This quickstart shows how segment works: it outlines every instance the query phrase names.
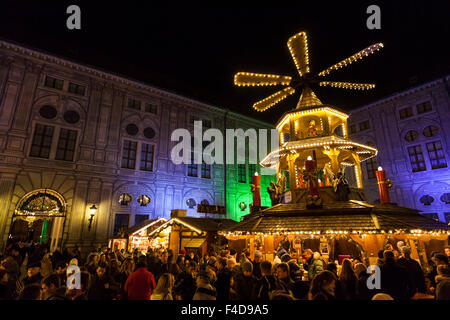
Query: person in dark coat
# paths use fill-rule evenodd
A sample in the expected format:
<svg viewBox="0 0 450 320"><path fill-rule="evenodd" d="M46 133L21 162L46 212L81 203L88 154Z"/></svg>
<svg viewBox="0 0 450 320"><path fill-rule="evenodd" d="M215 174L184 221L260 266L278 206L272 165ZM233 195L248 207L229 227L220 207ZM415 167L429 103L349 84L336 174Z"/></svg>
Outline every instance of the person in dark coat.
<svg viewBox="0 0 450 320"><path fill-rule="evenodd" d="M217 301L228 301L230 298L230 289L232 274L231 270L227 266L227 258L219 257L216 262L216 266L218 271L217 275L217 279L214 285L217 291Z"/></svg>
<svg viewBox="0 0 450 320"><path fill-rule="evenodd" d="M169 261L169 255L167 251L166 251L161 254L160 259L154 266L154 271L155 281L158 282L160 276L165 273L169 273L170 266Z"/></svg>
<svg viewBox="0 0 450 320"><path fill-rule="evenodd" d="M326 270L330 271L335 277L335 289L334 291L336 300L345 300L345 295L343 291L342 285L339 279L339 277L337 273L337 265L334 263L328 263L326 267Z"/></svg>
<svg viewBox="0 0 450 320"><path fill-rule="evenodd" d="M191 260L186 270L179 274L176 280L175 285L173 290L176 296L181 297L182 300L192 300L194 295L196 291L196 282L194 276L197 270L197 263L193 260Z"/></svg>
<svg viewBox="0 0 450 320"><path fill-rule="evenodd" d="M380 267L381 293L386 293L393 297L396 300L404 300L408 299L408 276L406 268L402 267L396 263L394 259L394 255L393 251L389 250L384 250L384 263Z"/></svg>
<svg viewBox="0 0 450 320"><path fill-rule="evenodd" d="M253 274L253 264L249 261L247 261L242 264L242 274L237 275L235 283L235 289L237 296L237 300L253 300L253 294L257 279Z"/></svg>
<svg viewBox="0 0 450 320"><path fill-rule="evenodd" d="M103 263L99 263L97 269L96 273L93 277L90 289L88 293L88 300L110 300L110 289L109 291L111 280L106 273L107 269L107 265Z"/></svg>
<svg viewBox="0 0 450 320"><path fill-rule="evenodd" d="M27 268L27 275L23 280L24 287L32 284L36 284L40 285L42 278L43 278L40 272L41 268L40 266L40 262L35 261L29 264Z"/></svg>
<svg viewBox="0 0 450 320"><path fill-rule="evenodd" d="M0 269L0 300L13 300L13 288L11 288L8 284L8 274L6 270Z"/></svg>
<svg viewBox="0 0 450 320"><path fill-rule="evenodd" d="M406 246L402 246L400 250L401 252L401 258L398 259L397 262L400 266L404 267L407 271L409 286L408 284L409 291L407 297L409 299L414 296L418 292L423 293L427 292L425 281L425 277L421 267L419 263L415 260L410 257L411 252L410 248Z"/></svg>
<svg viewBox="0 0 450 320"><path fill-rule="evenodd" d="M60 279L57 274L51 274L44 279L42 280L41 289L41 300L66 300L65 294L66 290L66 288L61 286Z"/></svg>
<svg viewBox="0 0 450 320"><path fill-rule="evenodd" d="M262 277L260 267L260 265L262 261L262 254L260 251L256 250L254 253L254 260L252 261L253 265L253 275L258 279L260 279Z"/></svg>
<svg viewBox="0 0 450 320"><path fill-rule="evenodd" d="M367 273L367 269L364 264L360 263L359 263L354 266L355 273L357 277L355 292L357 301L358 300L364 301L368 301L371 300L375 292L374 291L369 289L367 285L367 281L370 275L370 274Z"/></svg>
<svg viewBox="0 0 450 320"><path fill-rule="evenodd" d="M259 279L255 285L253 296L255 300L261 300L265 301L270 300L274 292L282 292L285 294L289 294L288 290L286 289L274 275L272 275L272 263L268 261L264 261L260 264L262 277Z"/></svg>

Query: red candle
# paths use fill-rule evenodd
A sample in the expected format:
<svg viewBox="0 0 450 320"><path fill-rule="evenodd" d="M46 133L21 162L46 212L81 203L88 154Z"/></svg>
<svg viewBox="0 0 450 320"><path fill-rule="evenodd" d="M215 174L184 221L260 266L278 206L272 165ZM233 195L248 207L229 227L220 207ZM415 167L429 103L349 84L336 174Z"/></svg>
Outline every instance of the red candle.
<svg viewBox="0 0 450 320"><path fill-rule="evenodd" d="M305 168L307 172L311 172L315 171L316 167L316 161L312 160L312 157L310 156L308 156L306 161L305 162Z"/></svg>
<svg viewBox="0 0 450 320"><path fill-rule="evenodd" d="M381 204L385 203L389 203L390 201L388 186L387 182L386 181L386 176L385 172L382 168L380 166L376 172L376 175L378 183L379 192L380 196L380 202Z"/></svg>
<svg viewBox="0 0 450 320"><path fill-rule="evenodd" d="M254 173L256 174L252 176L252 183L255 187L255 189L253 192L253 206L257 207L261 206L260 186L260 177L257 172Z"/></svg>

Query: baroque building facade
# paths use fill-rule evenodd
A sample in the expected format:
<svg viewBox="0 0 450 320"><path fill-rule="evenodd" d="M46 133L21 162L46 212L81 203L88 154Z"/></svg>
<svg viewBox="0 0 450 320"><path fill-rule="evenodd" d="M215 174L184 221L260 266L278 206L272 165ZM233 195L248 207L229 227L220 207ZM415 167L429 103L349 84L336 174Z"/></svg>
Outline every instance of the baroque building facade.
<svg viewBox="0 0 450 320"><path fill-rule="evenodd" d="M403 206L421 210L423 214L446 223L450 222L450 104L449 92L450 88L449 80L450 75L404 91L399 92L380 100L352 111L349 123L349 133L352 138L366 144L377 146L379 152L376 158L369 159L363 167L363 180L368 200L374 202L379 201L378 187L375 172L380 165L386 171L387 177L391 179L393 185L390 193L391 201Z"/></svg>
<svg viewBox="0 0 450 320"><path fill-rule="evenodd" d="M22 46L0 41L0 247L4 248L12 235L39 240L47 236L53 248L78 244L84 247L105 244L114 233L147 219L169 217L172 209L187 209L187 216L198 216L196 204L226 205L226 217L236 220L248 213L252 197L250 190L251 176L260 167L248 163L227 165L175 165L170 158L171 150L176 143L171 141L171 132L178 128L186 128L192 133L194 120L202 120L203 128L211 128L274 129L270 124L119 76ZM270 206L270 199L264 190L273 176L262 176L262 206Z"/></svg>

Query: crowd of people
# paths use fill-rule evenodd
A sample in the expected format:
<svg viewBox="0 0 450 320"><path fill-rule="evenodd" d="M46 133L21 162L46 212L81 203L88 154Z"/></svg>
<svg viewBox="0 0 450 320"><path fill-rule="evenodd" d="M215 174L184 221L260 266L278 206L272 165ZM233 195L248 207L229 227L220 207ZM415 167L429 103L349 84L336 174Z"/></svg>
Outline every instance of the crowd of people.
<svg viewBox="0 0 450 320"><path fill-rule="evenodd" d="M79 247L67 248L63 252L57 251L50 253L47 245L19 242L9 245L0 261L0 300L189 300L216 300L220 301L241 300L399 300L422 299L450 300L450 269L449 264L450 248L446 247L444 252L432 252L429 272L424 272L419 263L410 257L411 248L400 244L397 251L389 247L379 252L378 266L380 286L371 287L368 283L376 267L369 273L366 265L358 258L343 260L342 264L326 263L319 253L306 248L301 256L285 242L280 245L272 262L264 260L260 251L255 251L252 260L249 252L245 250L239 254L233 249L225 249L200 256L195 252L175 254L171 249L150 250L146 252L118 250L102 247L89 253L84 260ZM79 285L71 286L68 282L67 269L72 270L71 266L77 266L79 271Z"/></svg>

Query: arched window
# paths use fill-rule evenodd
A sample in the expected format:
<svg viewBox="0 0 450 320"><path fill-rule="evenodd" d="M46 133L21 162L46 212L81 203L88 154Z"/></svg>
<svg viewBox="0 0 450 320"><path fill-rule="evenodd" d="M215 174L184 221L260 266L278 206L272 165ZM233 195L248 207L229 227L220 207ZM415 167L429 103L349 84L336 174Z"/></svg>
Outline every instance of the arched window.
<svg viewBox="0 0 450 320"><path fill-rule="evenodd" d="M132 196L130 194L126 193L122 193L119 197L119 204L122 205L128 205L132 200Z"/></svg>
<svg viewBox="0 0 450 320"><path fill-rule="evenodd" d="M409 142L414 141L417 139L418 135L417 131L413 130L409 130L405 136L405 140Z"/></svg>
<svg viewBox="0 0 450 320"><path fill-rule="evenodd" d="M46 119L54 119L57 115L57 110L53 106L47 105L43 105L39 110L39 112L40 116Z"/></svg>
<svg viewBox="0 0 450 320"><path fill-rule="evenodd" d="M422 204L427 205L431 205L431 204L434 200L435 199L431 196L429 195L426 195L422 196L419 200Z"/></svg>
<svg viewBox="0 0 450 320"><path fill-rule="evenodd" d="M186 200L186 203L188 207L192 209L193 208L196 206L196 201L192 198L190 198Z"/></svg>
<svg viewBox="0 0 450 320"><path fill-rule="evenodd" d="M431 137L437 134L438 130L438 128L434 126L431 125L424 128L423 133L424 136L427 137Z"/></svg>
<svg viewBox="0 0 450 320"><path fill-rule="evenodd" d="M134 124L128 124L126 127L126 131L128 135L133 136L134 136L139 132L139 128Z"/></svg>
<svg viewBox="0 0 450 320"><path fill-rule="evenodd" d="M141 206L147 206L151 201L150 197L146 195L139 195L141 196L137 197L137 201L140 205Z"/></svg>
<svg viewBox="0 0 450 320"><path fill-rule="evenodd" d="M63 116L65 121L70 124L75 124L80 120L80 116L78 112L73 110L69 110L65 112Z"/></svg>

